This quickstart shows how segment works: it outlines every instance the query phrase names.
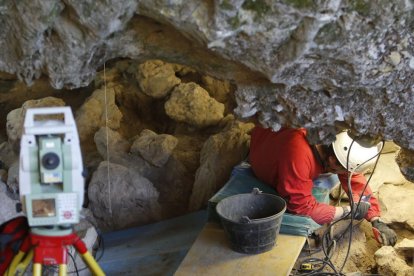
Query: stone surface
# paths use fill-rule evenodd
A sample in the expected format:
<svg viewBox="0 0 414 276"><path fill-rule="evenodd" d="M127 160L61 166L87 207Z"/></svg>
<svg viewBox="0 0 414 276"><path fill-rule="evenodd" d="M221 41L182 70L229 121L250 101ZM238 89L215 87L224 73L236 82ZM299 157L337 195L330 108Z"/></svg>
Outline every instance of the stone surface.
<svg viewBox="0 0 414 276"><path fill-rule="evenodd" d="M414 232L414 217L412 214L412 200L414 197L414 186L411 182L403 185L398 186L390 185L384 185L380 187L379 192L379 198L382 205L383 213L382 217L387 223L391 223L402 226Z"/></svg>
<svg viewBox="0 0 414 276"><path fill-rule="evenodd" d="M378 268L378 273L389 276L411 276L414 272L413 268L411 267L403 260L398 256L394 248L390 246L382 246L379 250L375 252L375 258Z"/></svg>
<svg viewBox="0 0 414 276"><path fill-rule="evenodd" d="M122 118L122 114L115 102L115 88L113 87L107 89L103 88L94 91L93 93L77 111L75 118L77 125L80 141L92 140L93 135L102 127L106 126L114 130L118 129L120 126L120 122Z"/></svg>
<svg viewBox="0 0 414 276"><path fill-rule="evenodd" d="M208 92L211 97L215 99L219 102L221 103L225 103L228 101L229 95L231 91L230 83L228 81L224 81L216 79L210 76L203 76L202 79L202 85Z"/></svg>
<svg viewBox="0 0 414 276"><path fill-rule="evenodd" d="M406 260L410 260L414 261L414 239L410 239L404 238L404 239L395 245L394 248L397 252L399 254L405 257Z"/></svg>
<svg viewBox="0 0 414 276"><path fill-rule="evenodd" d="M139 65L137 74L136 76L140 87L143 92L149 96L156 98L162 98L166 96L173 88L181 82L181 80L175 76L174 68L172 64L166 63L160 60L151 60L143 63Z"/></svg>
<svg viewBox="0 0 414 276"><path fill-rule="evenodd" d="M0 182L0 200L1 204L0 213L0 225L6 221L23 214L21 213L16 212L16 205L19 201L12 198L8 196L6 184L2 182Z"/></svg>
<svg viewBox="0 0 414 276"><path fill-rule="evenodd" d="M149 223L160 219L161 215L161 208L158 202L159 194L151 182L136 171L120 165L106 162L101 163L97 170L93 174L88 190L90 208L94 215L100 228L104 231L120 229Z"/></svg>
<svg viewBox="0 0 414 276"><path fill-rule="evenodd" d="M176 87L171 94L170 98L165 102L165 110L168 116L179 122L184 122L199 127L204 127L216 124L223 118L224 108L223 104L210 97L207 91L195 83L183 83Z"/></svg>
<svg viewBox="0 0 414 276"><path fill-rule="evenodd" d="M10 143L8 142L4 142L0 144L0 159L3 164L3 167L8 168L16 161L18 160L18 156L13 149Z"/></svg>
<svg viewBox="0 0 414 276"><path fill-rule="evenodd" d="M153 165L159 167L161 167L166 164L174 149L177 145L178 139L171 135L165 134L158 134L150 130L144 129L140 134L134 141L131 147L131 153L140 155L147 161Z"/></svg>
<svg viewBox="0 0 414 276"><path fill-rule="evenodd" d="M412 182L414 181L414 150L412 150L403 148L398 152L396 160L398 165L399 166L401 171L407 178L409 180Z"/></svg>
<svg viewBox="0 0 414 276"><path fill-rule="evenodd" d="M386 184L401 185L407 182L407 181L400 171L398 166L395 160L396 156L396 152L389 152L391 153L381 154L381 155L374 173L372 176L369 184L372 190L376 193L380 189L381 185ZM366 174L367 178L369 177L369 174Z"/></svg>
<svg viewBox="0 0 414 276"><path fill-rule="evenodd" d="M51 97L47 97L42 99L34 100L30 100L25 102L22 106L23 107L13 110L7 114L7 124L6 126L7 130L7 134L10 144L12 145L16 152L19 152L20 143L20 139L23 131L23 126L26 113L26 110L30 108L45 107L56 107L65 106L65 102L59 98Z"/></svg>
<svg viewBox="0 0 414 276"><path fill-rule="evenodd" d="M204 144L200 154L200 166L197 171L189 205L189 210L197 210L207 203L208 200L226 183L229 178L231 170L234 166L247 157L249 141L250 141L249 131L253 128L253 124L247 124L236 121L230 121L226 129L222 132L211 136Z"/></svg>
<svg viewBox="0 0 414 276"><path fill-rule="evenodd" d="M107 127L102 127L94 134L94 140L98 151L103 158L107 159L108 152L110 155L115 154L117 155L122 154L126 154L130 148L130 144L117 132Z"/></svg>
<svg viewBox="0 0 414 276"><path fill-rule="evenodd" d="M17 199L18 198L19 184L19 161L17 160L9 167L7 177L7 185L10 192L12 193L13 197L13 198Z"/></svg>

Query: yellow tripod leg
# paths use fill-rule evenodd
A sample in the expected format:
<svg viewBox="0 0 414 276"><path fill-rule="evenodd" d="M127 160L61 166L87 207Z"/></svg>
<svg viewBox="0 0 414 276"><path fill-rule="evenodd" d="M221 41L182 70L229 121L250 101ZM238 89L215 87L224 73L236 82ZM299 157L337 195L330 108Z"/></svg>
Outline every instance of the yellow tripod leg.
<svg viewBox="0 0 414 276"><path fill-rule="evenodd" d="M42 264L38 263L34 263L33 266L33 276L41 276L42 272Z"/></svg>
<svg viewBox="0 0 414 276"><path fill-rule="evenodd" d="M66 276L67 274L67 265L65 264L60 264L59 267L59 274L57 275L62 276Z"/></svg>
<svg viewBox="0 0 414 276"><path fill-rule="evenodd" d="M105 274L102 270L99 265L91 254L87 251L83 254L81 254L82 257L85 263L86 263L93 274L99 276L104 276Z"/></svg>
<svg viewBox="0 0 414 276"><path fill-rule="evenodd" d="M25 255L25 252L21 251L19 251L15 257L13 259L10 265L5 274L6 275L15 275L16 273L16 269L18 265L21 261Z"/></svg>
<svg viewBox="0 0 414 276"><path fill-rule="evenodd" d="M17 265L16 270L16 274L11 274L14 275L23 275L33 258L34 252L35 251L31 250L29 252L23 260L22 262Z"/></svg>

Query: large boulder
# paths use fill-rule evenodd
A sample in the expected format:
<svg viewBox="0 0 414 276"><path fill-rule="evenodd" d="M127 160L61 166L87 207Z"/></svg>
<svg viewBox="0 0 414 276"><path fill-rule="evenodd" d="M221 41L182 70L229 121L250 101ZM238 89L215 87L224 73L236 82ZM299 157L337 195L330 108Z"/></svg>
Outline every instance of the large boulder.
<svg viewBox="0 0 414 276"><path fill-rule="evenodd" d="M200 166L197 171L189 205L189 210L196 210L202 207L227 181L230 175L231 169L238 163L247 157L249 146L250 137L249 132L255 126L250 123L243 123L236 121L230 121L225 129L221 132L212 136L205 142L201 151L200 162Z"/></svg>
<svg viewBox="0 0 414 276"><path fill-rule="evenodd" d="M220 103L210 96L207 91L195 83L191 82L189 83L183 83L176 87L171 94L171 96L165 104L165 110L168 116L179 122L184 122L197 127L204 127L217 124L224 116L224 105Z"/></svg>
<svg viewBox="0 0 414 276"><path fill-rule="evenodd" d="M207 75L202 77L202 86L208 91L209 95L221 103L225 103L228 101L231 90L230 82L229 81L216 79L210 76Z"/></svg>
<svg viewBox="0 0 414 276"><path fill-rule="evenodd" d="M18 160L18 156L14 150L13 151L12 145L8 142L4 142L0 144L0 159L4 168L9 168L14 162Z"/></svg>
<svg viewBox="0 0 414 276"><path fill-rule="evenodd" d="M6 183L0 182L0 200L1 204L0 213L0 225L4 222L23 214L16 211L16 205L19 201L8 196L7 188L5 184Z"/></svg>
<svg viewBox="0 0 414 276"><path fill-rule="evenodd" d="M410 239L404 238L404 239L395 245L394 247L398 254L402 256L407 260L409 260L412 258L414 258L414 239Z"/></svg>
<svg viewBox="0 0 414 276"><path fill-rule="evenodd" d="M413 268L408 265L397 253L393 247L389 246L382 246L379 250L375 252L375 259L378 267L378 271L381 275L394 276L412 276L414 272Z"/></svg>
<svg viewBox="0 0 414 276"><path fill-rule="evenodd" d="M157 99L165 97L176 85L180 84L181 80L176 77L174 67L172 64L166 63L160 60L150 60L139 65L137 74L136 75L139 85L142 91L149 96Z"/></svg>
<svg viewBox="0 0 414 276"><path fill-rule="evenodd" d="M112 86L108 88L103 88L95 90L92 94L76 112L76 121L80 140L83 141L92 140L94 134L101 127L106 126L114 130L118 129L120 126L122 114L115 102L116 87Z"/></svg>
<svg viewBox="0 0 414 276"><path fill-rule="evenodd" d="M382 219L388 223L392 223L396 227L400 227L402 226L414 232L414 217L412 213L412 202L411 202L414 197L414 185L411 183L406 183L406 184L397 186L393 185L384 185L380 187L379 192L379 198L382 205L383 212Z"/></svg>
<svg viewBox="0 0 414 276"><path fill-rule="evenodd" d="M94 134L94 139L96 146L99 153L103 159L108 159L108 154L113 155L113 154L120 155L128 153L129 149L130 149L130 145L118 132L111 129L107 127L102 127Z"/></svg>
<svg viewBox="0 0 414 276"><path fill-rule="evenodd" d="M88 188L89 203L90 208L94 215L100 228L106 231L120 229L145 224L161 219L161 208L158 202L159 193L151 182L140 174L135 170L117 164L109 163L105 161L100 164L98 168L94 173Z"/></svg>
<svg viewBox="0 0 414 276"><path fill-rule="evenodd" d="M178 139L171 135L165 134L158 134L148 129L144 129L140 134L134 141L131 147L131 153L138 154L154 166L161 167L166 164L174 149L178 143Z"/></svg>

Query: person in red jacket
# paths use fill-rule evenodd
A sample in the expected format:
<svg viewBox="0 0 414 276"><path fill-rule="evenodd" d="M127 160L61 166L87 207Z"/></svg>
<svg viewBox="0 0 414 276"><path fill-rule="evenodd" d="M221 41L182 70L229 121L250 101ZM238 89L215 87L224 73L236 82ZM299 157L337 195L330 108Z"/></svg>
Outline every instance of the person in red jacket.
<svg viewBox="0 0 414 276"><path fill-rule="evenodd" d="M377 199L373 194L369 186L366 186L366 180L361 172L374 164L382 147L382 143L370 148L366 148L353 141L346 132L342 132L336 136L336 140L330 145L310 145L306 138L306 129L283 128L275 133L272 129L256 126L253 130L251 136L249 160L253 171L257 178L275 188L278 194L286 200L288 212L311 217L314 221L320 224L329 223L349 215L351 211L351 206L336 207L318 202L312 194L313 182L320 175L324 173L332 173L337 174L344 190L348 193L348 170L351 175L350 183L354 204L352 210L354 218L358 220L365 218L372 223L374 232L378 240L386 245L394 245L397 239L395 232L380 220L380 207ZM361 195L362 199L358 205Z"/></svg>

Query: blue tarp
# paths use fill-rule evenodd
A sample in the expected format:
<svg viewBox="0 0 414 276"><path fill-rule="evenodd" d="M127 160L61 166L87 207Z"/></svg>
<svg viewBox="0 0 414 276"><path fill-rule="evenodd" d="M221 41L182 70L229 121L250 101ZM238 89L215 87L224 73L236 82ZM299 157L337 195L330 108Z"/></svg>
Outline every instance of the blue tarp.
<svg viewBox="0 0 414 276"><path fill-rule="evenodd" d="M273 188L258 180L254 175L248 163L244 162L233 169L231 178L229 180L208 202L208 210L209 220L219 221L219 217L215 209L216 206L219 201L229 196L245 193L252 193L253 188L257 188L264 193L277 194ZM283 216L280 233L303 236L308 236L321 226L309 217L296 215L285 213ZM319 189L314 191L320 192Z"/></svg>

